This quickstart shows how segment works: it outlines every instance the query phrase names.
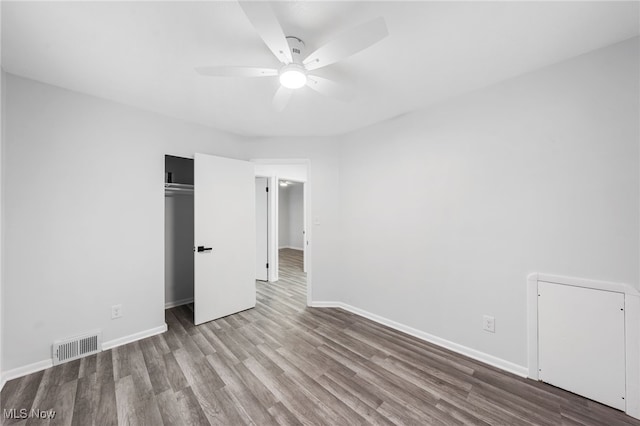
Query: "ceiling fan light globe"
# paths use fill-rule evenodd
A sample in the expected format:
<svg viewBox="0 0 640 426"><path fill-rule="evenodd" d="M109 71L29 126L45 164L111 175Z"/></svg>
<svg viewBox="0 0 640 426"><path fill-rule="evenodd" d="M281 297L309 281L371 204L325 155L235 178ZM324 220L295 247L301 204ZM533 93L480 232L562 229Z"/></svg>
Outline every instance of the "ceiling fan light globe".
<svg viewBox="0 0 640 426"><path fill-rule="evenodd" d="M297 89L303 87L307 82L307 78L306 74L302 68L296 67L286 67L280 72L279 78L281 85L287 88L292 89Z"/></svg>

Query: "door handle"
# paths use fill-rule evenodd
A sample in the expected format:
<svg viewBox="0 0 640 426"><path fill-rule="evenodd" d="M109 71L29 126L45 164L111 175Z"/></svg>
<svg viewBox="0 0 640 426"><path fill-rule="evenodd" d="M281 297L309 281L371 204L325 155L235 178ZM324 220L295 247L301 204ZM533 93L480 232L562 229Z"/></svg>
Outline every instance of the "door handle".
<svg viewBox="0 0 640 426"><path fill-rule="evenodd" d="M212 247L197 246L197 252L203 252L212 251Z"/></svg>

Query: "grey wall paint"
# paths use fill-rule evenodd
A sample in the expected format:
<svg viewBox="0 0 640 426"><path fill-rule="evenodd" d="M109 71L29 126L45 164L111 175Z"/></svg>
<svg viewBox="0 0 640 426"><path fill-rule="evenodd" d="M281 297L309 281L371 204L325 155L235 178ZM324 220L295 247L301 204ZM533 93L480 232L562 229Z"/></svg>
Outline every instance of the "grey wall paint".
<svg viewBox="0 0 640 426"><path fill-rule="evenodd" d="M289 218L288 227L288 246L292 248L303 249L304 212L303 199L303 184L297 183L288 186L289 196L288 214Z"/></svg>
<svg viewBox="0 0 640 426"><path fill-rule="evenodd" d="M165 300L166 304L193 298L194 292L194 200L193 195L165 195L165 226L164 230L165 240Z"/></svg>
<svg viewBox="0 0 640 426"><path fill-rule="evenodd" d="M334 300L339 293L340 279L339 265L341 249L341 232L338 220L339 216L339 148L343 137L307 138L291 137L283 138L250 139L240 145L246 158L273 159L309 159L309 203L311 207L311 213L318 223L308 227L310 240L308 251L310 261L309 276L312 280L311 293L313 300Z"/></svg>
<svg viewBox="0 0 640 426"><path fill-rule="evenodd" d="M278 213L278 217L279 247L293 248L302 249L303 245L303 223L304 219L303 192L303 184L299 183L292 183L285 187L279 186Z"/></svg>
<svg viewBox="0 0 640 426"><path fill-rule="evenodd" d="M289 191L287 187L278 186L278 247L281 248L289 246Z"/></svg>
<svg viewBox="0 0 640 426"><path fill-rule="evenodd" d="M164 154L191 157L195 151L240 159L237 138L222 132L7 74L4 153L3 157L5 217L5 314L3 355L4 371L50 358L52 341L97 328L103 330L105 342L164 325ZM124 317L111 321L111 306L115 304L124 304Z"/></svg>
<svg viewBox="0 0 640 426"><path fill-rule="evenodd" d="M343 149L340 175L343 270L339 300L444 339L526 366L526 276L538 272L639 285L639 199L640 185L639 152L639 38L635 38L461 97L435 108L410 114L350 135ZM482 331L482 314L496 317L496 334Z"/></svg>
<svg viewBox="0 0 640 426"><path fill-rule="evenodd" d="M51 340L94 328L104 328L106 341L145 330L163 323L163 188L163 154L186 156L201 152L238 158L310 158L310 192L314 225L310 225L314 300L344 302L518 364L525 365L525 277L533 271L628 282L638 287L639 223L638 38L457 98L436 108L420 111L346 136L326 138L277 138L244 140L219 132L9 75L6 90L6 138L3 158L5 221L5 281L4 366L11 368L48 358ZM483 333L480 320L483 313L496 315L496 334ZM110 321L110 305L124 302L125 317Z"/></svg>
<svg viewBox="0 0 640 426"><path fill-rule="evenodd" d="M313 215L321 224L312 224L313 301L341 301L431 334L520 365L526 365L526 277L531 271L639 284L640 149L638 91L638 37L460 97L439 106L406 115L339 138L268 138L243 145L250 158L311 158L310 172ZM484 313L496 316L496 334L483 332L481 318Z"/></svg>

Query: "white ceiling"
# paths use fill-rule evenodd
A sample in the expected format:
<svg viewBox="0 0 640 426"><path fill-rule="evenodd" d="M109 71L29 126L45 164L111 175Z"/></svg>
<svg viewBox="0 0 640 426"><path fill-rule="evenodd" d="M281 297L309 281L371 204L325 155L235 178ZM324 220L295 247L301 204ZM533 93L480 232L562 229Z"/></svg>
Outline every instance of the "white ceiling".
<svg viewBox="0 0 640 426"><path fill-rule="evenodd" d="M193 71L196 66L233 65L277 67L278 63L250 25L237 2L2 2L2 66L11 73L243 135L335 135L357 129L550 64L639 35L639 2L318 2L296 1L272 3L286 34L301 37L310 51L353 26L381 15L386 19L390 37L343 62L318 70L316 74L329 77L354 87L358 96L351 104L333 100L305 88L299 90L283 113L275 112L270 103L278 85L276 77L251 79L204 77Z"/></svg>

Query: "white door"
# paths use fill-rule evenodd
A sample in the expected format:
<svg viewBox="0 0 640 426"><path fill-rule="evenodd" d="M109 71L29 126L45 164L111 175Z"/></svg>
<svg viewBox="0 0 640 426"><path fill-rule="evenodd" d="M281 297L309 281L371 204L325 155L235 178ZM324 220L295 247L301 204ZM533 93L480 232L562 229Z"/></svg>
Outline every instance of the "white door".
<svg viewBox="0 0 640 426"><path fill-rule="evenodd" d="M264 177L255 177L256 186L255 187L256 191L255 195L256 205L256 280L267 281L268 279L268 190L268 178Z"/></svg>
<svg viewBox="0 0 640 426"><path fill-rule="evenodd" d="M194 239L196 247L194 258L194 320L196 325L254 307L256 302L255 275L255 260L256 256L255 233L256 218L255 213L255 186L254 165L248 162L196 153L194 159Z"/></svg>
<svg viewBox="0 0 640 426"><path fill-rule="evenodd" d="M539 378L543 381L621 410L625 410L625 352L624 329L624 295L620 293L542 282L538 282L538 322Z"/></svg>

